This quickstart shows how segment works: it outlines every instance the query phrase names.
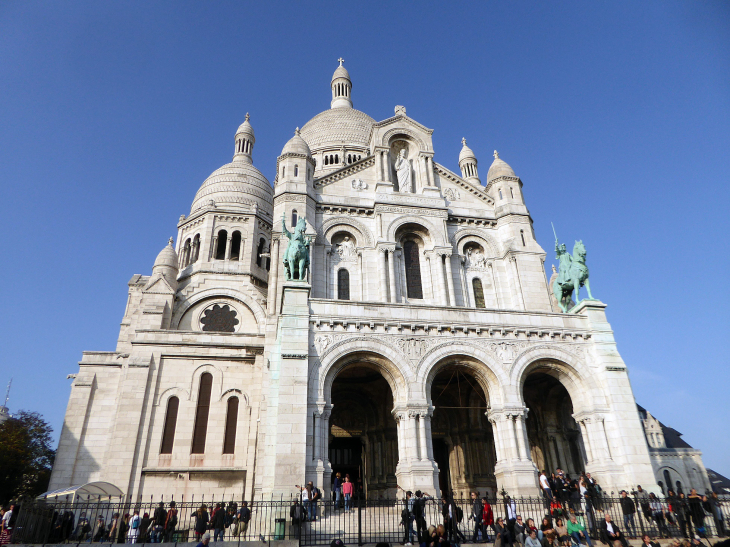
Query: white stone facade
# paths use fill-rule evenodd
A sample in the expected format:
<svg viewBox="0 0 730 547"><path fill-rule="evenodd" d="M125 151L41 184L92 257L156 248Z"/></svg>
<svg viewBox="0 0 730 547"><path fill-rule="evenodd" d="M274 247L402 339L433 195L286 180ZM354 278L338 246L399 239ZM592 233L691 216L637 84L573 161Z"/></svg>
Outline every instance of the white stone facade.
<svg viewBox="0 0 730 547"><path fill-rule="evenodd" d="M116 352L85 352L73 384L50 489L97 480L111 481L131 497L204 495L245 497L295 492L295 485L310 480L328 490L332 472L356 468L369 495L394 495L396 484L404 489L505 490L514 495L537 493L537 465L590 470L608 490L638 485L657 490L650 456L625 365L619 354L601 301L584 301L568 314L558 313L545 272L545 251L536 243L518 176L497 154L482 185L474 153L464 144L457 174L436 161L431 130L407 116L405 107L396 107L395 116L379 122L353 108L350 74L340 65L331 80L332 106L296 131L279 156L273 187L252 163L254 136L248 117L236 133L234 161L213 173L197 191L190 215L179 218L177 244L161 251L150 276L133 276ZM287 282L281 260L287 244L281 218L289 229L303 216L312 239L308 280ZM452 378L468 383L472 399L464 402ZM442 404L440 395L457 398L455 404ZM545 393L547 402L529 406Z"/></svg>

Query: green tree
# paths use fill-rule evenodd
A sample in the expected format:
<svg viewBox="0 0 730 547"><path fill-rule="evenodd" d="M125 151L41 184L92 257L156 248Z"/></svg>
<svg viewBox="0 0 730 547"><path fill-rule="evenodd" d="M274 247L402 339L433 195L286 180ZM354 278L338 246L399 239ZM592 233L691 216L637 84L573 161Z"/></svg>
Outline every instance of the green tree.
<svg viewBox="0 0 730 547"><path fill-rule="evenodd" d="M35 412L22 411L0 424L0 505L21 497L34 497L46 491L49 481L55 454L51 446L51 428L41 415Z"/></svg>

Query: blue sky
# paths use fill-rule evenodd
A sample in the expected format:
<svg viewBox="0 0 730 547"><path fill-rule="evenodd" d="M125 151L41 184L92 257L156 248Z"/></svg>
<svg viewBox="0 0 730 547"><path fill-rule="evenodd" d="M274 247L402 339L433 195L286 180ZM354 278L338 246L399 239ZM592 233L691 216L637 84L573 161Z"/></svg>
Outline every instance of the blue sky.
<svg viewBox="0 0 730 547"><path fill-rule="evenodd" d="M435 160L455 170L463 136L479 158L483 178L495 148L520 176L539 242L553 262L551 221L570 248L578 237L586 242L593 294L604 302L638 402L704 452L706 466L730 475L727 330L728 326L728 158L730 154L730 4L726 2L357 2L43 2L6 0L0 4L0 186L5 207L2 216L4 277L1 320L0 386L14 377L9 408L38 410L60 431L70 384L83 350L114 350L132 274L147 273L205 177L232 158L234 133L248 111L257 136L253 162L272 180L277 156L294 129L330 105L329 81L341 55L352 77L354 106L379 120L392 115L395 104L406 105L409 115L434 130Z"/></svg>

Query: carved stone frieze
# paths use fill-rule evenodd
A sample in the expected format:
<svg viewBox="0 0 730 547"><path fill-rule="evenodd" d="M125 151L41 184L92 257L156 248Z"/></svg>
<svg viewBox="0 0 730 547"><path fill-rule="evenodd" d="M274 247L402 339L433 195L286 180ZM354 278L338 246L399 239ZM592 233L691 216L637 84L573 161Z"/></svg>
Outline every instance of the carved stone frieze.
<svg viewBox="0 0 730 547"><path fill-rule="evenodd" d="M448 218L448 212L440 209L429 209L405 207L376 205L376 213L381 213L385 212L388 213L405 214L423 216L430 216L444 218Z"/></svg>
<svg viewBox="0 0 730 547"><path fill-rule="evenodd" d="M303 194L283 194L278 196L274 199L274 205L276 206L281 203L288 202L307 202L307 195Z"/></svg>

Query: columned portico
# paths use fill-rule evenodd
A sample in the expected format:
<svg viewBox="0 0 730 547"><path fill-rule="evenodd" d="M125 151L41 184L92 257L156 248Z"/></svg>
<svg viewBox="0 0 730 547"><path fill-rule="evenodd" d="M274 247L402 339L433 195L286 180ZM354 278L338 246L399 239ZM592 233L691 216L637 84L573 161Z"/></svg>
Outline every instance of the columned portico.
<svg viewBox="0 0 730 547"><path fill-rule="evenodd" d="M433 410L427 406L410 404L405 406L394 409L393 413L399 423L399 457L396 472L399 486L405 490L421 490L429 492L438 491L438 468L434 461L430 435L430 421Z"/></svg>
<svg viewBox="0 0 730 547"><path fill-rule="evenodd" d="M493 427L497 447L498 460L494 470L499 489L503 488L511 495L522 495L529 496L537 494L537 469L531 459L527 450L524 418L527 412L527 408L514 408L492 409L487 412L487 416Z"/></svg>

